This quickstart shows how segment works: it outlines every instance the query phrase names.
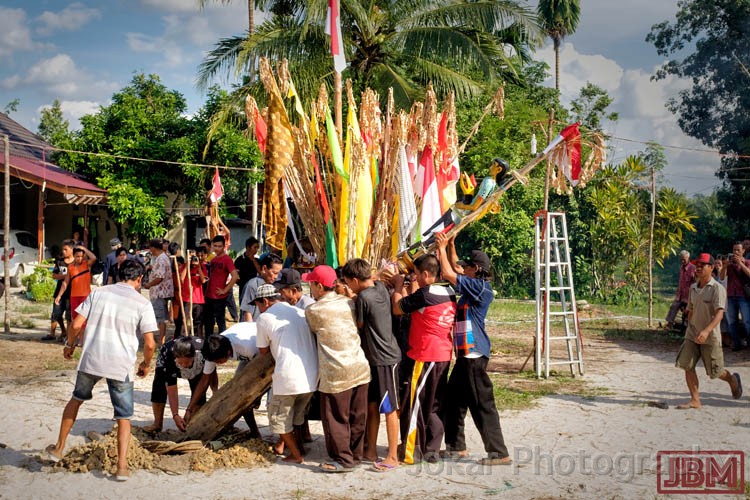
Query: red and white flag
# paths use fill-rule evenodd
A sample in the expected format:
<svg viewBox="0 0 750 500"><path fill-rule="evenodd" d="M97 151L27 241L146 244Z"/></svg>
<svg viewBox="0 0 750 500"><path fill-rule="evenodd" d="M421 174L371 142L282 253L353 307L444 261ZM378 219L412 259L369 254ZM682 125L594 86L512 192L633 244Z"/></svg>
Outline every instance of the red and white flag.
<svg viewBox="0 0 750 500"><path fill-rule="evenodd" d="M212 203L217 203L222 197L224 193L223 188L221 184L218 168L216 168L215 173L213 178L212 189L209 195L209 197Z"/></svg>
<svg viewBox="0 0 750 500"><path fill-rule="evenodd" d="M340 4L339 0L328 0L328 4L327 17L325 27L325 33L331 37L331 49L334 61L335 72L340 73L345 69L347 64L345 58L340 19Z"/></svg>
<svg viewBox="0 0 750 500"><path fill-rule="evenodd" d="M565 141L565 147L561 148L550 157L550 160L560 168L573 186L578 185L581 169L581 137L579 129L580 123L575 123L565 128L547 147L542 154L546 154L562 142Z"/></svg>
<svg viewBox="0 0 750 500"><path fill-rule="evenodd" d="M421 197L420 227L419 236L428 229L432 227L440 218L442 214L440 207L440 198L435 173L433 153L430 146L426 146L420 159L415 186L417 194Z"/></svg>

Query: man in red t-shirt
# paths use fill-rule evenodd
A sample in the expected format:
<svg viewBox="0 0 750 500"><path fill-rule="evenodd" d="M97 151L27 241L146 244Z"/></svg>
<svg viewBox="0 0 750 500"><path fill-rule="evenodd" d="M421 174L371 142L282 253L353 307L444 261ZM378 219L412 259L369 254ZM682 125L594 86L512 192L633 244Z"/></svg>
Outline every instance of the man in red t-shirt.
<svg viewBox="0 0 750 500"><path fill-rule="evenodd" d="M193 319L192 320L193 335L203 338L203 312L205 301L203 286L207 279L207 268L204 263L201 263L198 256L191 250L188 254L188 263L182 263L179 267L179 283L183 305L175 322L175 337L181 336L183 333L184 322L183 313Z"/></svg>
<svg viewBox="0 0 750 500"><path fill-rule="evenodd" d="M213 334L214 322L218 325L219 333L226 330L225 314L227 297L232 290L239 277L233 261L225 252L225 237L217 234L212 240L212 247L215 257L210 261L209 270L209 275L205 297L204 322L205 330L203 334L207 337Z"/></svg>
<svg viewBox="0 0 750 500"><path fill-rule="evenodd" d="M404 451L403 463L412 464L424 459L436 463L445 431L439 413L442 395L447 385L448 368L452 357L453 345L451 334L457 307L455 293L452 288L435 284L439 271L439 263L434 255L423 255L414 261L416 280L412 280L410 289L405 288L403 275L395 276L392 281L395 288L392 298L393 315L410 314L409 348L403 361L409 376L409 388L403 395L400 415L401 435Z"/></svg>

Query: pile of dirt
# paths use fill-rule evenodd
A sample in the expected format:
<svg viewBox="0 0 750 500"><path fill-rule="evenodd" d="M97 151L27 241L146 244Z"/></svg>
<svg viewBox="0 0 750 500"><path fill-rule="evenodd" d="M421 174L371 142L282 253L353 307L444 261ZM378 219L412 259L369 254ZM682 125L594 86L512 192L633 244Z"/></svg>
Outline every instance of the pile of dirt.
<svg viewBox="0 0 750 500"><path fill-rule="evenodd" d="M59 462L55 465L55 469L65 469L72 472L88 472L94 470L100 470L115 474L117 467L117 440L116 429L99 439L73 449ZM136 437L131 437L128 452L128 467L132 470L144 469L149 470L154 469L158 456L144 449Z"/></svg>
<svg viewBox="0 0 750 500"><path fill-rule="evenodd" d="M133 434L129 445L128 464L130 470L159 470L172 474L180 474L192 471L211 472L220 468L249 468L268 465L275 462L275 457L267 443L258 439L247 439L246 434L241 433L228 436L194 452L177 455L162 455L150 452L141 444L147 440L153 440L153 434L146 433L137 427L133 427ZM86 472L97 470L115 473L117 464L117 444L116 429L98 439L73 449L59 462L55 466L55 470L66 470L72 472ZM159 433L158 438L163 439L165 433Z"/></svg>

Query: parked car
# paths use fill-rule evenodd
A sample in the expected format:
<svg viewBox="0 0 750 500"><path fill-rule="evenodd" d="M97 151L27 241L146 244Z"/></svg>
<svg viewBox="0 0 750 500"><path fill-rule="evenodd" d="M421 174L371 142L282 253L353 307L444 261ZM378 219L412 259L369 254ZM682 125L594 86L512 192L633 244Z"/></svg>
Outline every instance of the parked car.
<svg viewBox="0 0 750 500"><path fill-rule="evenodd" d="M32 272L34 265L38 263L38 241L36 236L28 231L16 230L11 229L9 236L9 254L10 276L10 287L16 287L21 286L21 280L23 276ZM4 260L4 233L0 230L0 279L3 279L5 275ZM49 250L45 247L44 254L44 259L50 258Z"/></svg>

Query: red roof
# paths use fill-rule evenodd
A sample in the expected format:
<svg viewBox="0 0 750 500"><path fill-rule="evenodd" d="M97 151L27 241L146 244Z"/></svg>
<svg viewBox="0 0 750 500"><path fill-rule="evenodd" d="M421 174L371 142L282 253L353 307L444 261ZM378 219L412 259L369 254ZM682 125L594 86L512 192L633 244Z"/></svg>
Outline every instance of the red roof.
<svg viewBox="0 0 750 500"><path fill-rule="evenodd" d="M11 175L41 186L46 183L46 187L63 194L69 202L76 204L97 204L106 196L106 191L75 174L54 165L37 160L10 155L10 171ZM4 165L4 156L0 154L0 165Z"/></svg>

